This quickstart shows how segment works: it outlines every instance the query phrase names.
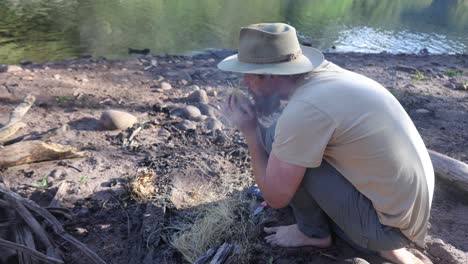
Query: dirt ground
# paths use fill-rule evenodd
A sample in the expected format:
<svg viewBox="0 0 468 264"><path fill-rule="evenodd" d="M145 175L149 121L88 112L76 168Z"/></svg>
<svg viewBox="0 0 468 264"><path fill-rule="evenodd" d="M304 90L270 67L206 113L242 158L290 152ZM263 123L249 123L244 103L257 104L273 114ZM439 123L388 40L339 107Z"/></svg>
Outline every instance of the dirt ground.
<svg viewBox="0 0 468 264"><path fill-rule="evenodd" d="M63 204L73 212L74 220L63 220L67 230L95 251L108 263L185 263L184 256L173 246L172 239L177 232L177 223L193 223L196 211L206 205L241 196L252 182L248 152L242 136L225 122L219 108L229 90L238 86L240 75L222 72L216 69L217 62L231 51L211 49L185 56L154 55L138 56L121 59L94 58L87 56L59 61L13 67L0 74L0 123L5 123L12 108L29 93L37 97L35 105L25 116L27 127L17 135L44 131L69 124L68 132L51 137L50 141L74 146L87 152L87 157L59 162L55 161L16 166L0 172L2 180L17 192L47 206L62 180L71 184ZM343 67L371 77L381 83L396 96L412 118L426 143L427 147L464 162L468 162L468 55L417 55L363 54L347 53L343 54L326 54L327 59ZM437 181L425 254L436 263L468 263L468 196L448 183ZM254 243L245 257L252 263L342 263L347 259L359 256L373 263L386 263L382 258L357 252L338 239L331 248L324 250L312 248L288 249L270 248L263 240L262 227L294 222L289 209L276 210L268 209L262 213L262 220L252 235ZM106 109L115 109L128 112L138 117L140 122L147 121L130 146L122 143L131 131L106 131L99 126L99 115ZM211 112L225 125L222 130L211 129L213 118L202 121L188 121L197 128L186 130L181 124L183 118L176 114L184 105L191 104L202 108L201 101L186 96L199 89L207 91ZM145 169L154 171L152 198L144 201L135 196L131 183ZM85 258L63 244L69 253L70 263L87 263ZM169 89L162 81L172 85Z"/></svg>

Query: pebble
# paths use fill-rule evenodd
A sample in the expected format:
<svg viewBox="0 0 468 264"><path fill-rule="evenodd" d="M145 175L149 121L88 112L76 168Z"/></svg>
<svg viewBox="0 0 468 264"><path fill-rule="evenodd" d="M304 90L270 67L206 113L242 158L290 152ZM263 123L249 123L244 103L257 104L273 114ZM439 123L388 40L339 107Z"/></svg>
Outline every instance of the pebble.
<svg viewBox="0 0 468 264"><path fill-rule="evenodd" d="M211 118L207 118L205 122L206 128L210 131L222 130L223 126L223 125L218 119L210 117Z"/></svg>
<svg viewBox="0 0 468 264"><path fill-rule="evenodd" d="M205 104L209 102L207 92L203 90L197 90L193 92L187 97L188 102L189 101L192 102L201 103L205 103Z"/></svg>
<svg viewBox="0 0 468 264"><path fill-rule="evenodd" d="M165 91L170 90L172 89L172 85L170 83L166 82L162 82L160 85L160 88Z"/></svg>
<svg viewBox="0 0 468 264"><path fill-rule="evenodd" d="M197 117L192 120L199 122L202 121L205 121L208 117L205 115L201 115Z"/></svg>
<svg viewBox="0 0 468 264"><path fill-rule="evenodd" d="M57 80L60 80L61 78L62 77L58 74L54 74L56 75L53 75L53 78Z"/></svg>
<svg viewBox="0 0 468 264"><path fill-rule="evenodd" d="M189 105L185 107L183 111L184 113L184 117L188 119L195 119L202 115L201 112L198 107L191 105Z"/></svg>
<svg viewBox="0 0 468 264"><path fill-rule="evenodd" d="M444 86L451 89L456 89L457 87L457 85L456 84L452 82L449 82L444 85Z"/></svg>
<svg viewBox="0 0 468 264"><path fill-rule="evenodd" d="M19 67L21 66L13 65L8 65L8 69L7 72L18 72L23 71L23 68Z"/></svg>
<svg viewBox="0 0 468 264"><path fill-rule="evenodd" d="M200 90L200 87L197 85L192 85L188 87L191 91L196 91Z"/></svg>
<svg viewBox="0 0 468 264"><path fill-rule="evenodd" d="M421 108L422 109L418 109L414 111L418 114L428 114L432 112L430 110Z"/></svg>
<svg viewBox="0 0 468 264"><path fill-rule="evenodd" d="M122 130L133 126L138 121L136 117L128 113L122 111L112 110L107 110L102 113L102 114L99 121L102 126L107 129L112 130Z"/></svg>
<svg viewBox="0 0 468 264"><path fill-rule="evenodd" d="M159 129L158 136L162 137L167 138L171 136L171 134L168 130L164 129L161 129L160 131Z"/></svg>
<svg viewBox="0 0 468 264"><path fill-rule="evenodd" d="M216 117L216 113L215 109L211 106L207 104L202 104L204 103L200 104L199 103L199 108L201 112L204 115L208 115L206 116L211 117L215 118Z"/></svg>
<svg viewBox="0 0 468 264"><path fill-rule="evenodd" d="M178 128L184 131L193 130L197 129L196 128L196 124L193 122L189 120L183 120L177 124L177 128Z"/></svg>
<svg viewBox="0 0 468 264"><path fill-rule="evenodd" d="M67 175L66 171L59 169L55 169L51 171L50 176L50 177L57 178L65 178Z"/></svg>
<svg viewBox="0 0 468 264"><path fill-rule="evenodd" d="M5 72L9 71L8 70L8 65L0 64L0 73Z"/></svg>

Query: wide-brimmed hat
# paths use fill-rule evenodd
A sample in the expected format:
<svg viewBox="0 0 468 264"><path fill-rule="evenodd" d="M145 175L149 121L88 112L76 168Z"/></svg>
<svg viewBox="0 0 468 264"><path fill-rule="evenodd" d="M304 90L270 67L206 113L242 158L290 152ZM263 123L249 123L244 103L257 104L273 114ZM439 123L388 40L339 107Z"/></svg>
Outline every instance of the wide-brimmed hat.
<svg viewBox="0 0 468 264"><path fill-rule="evenodd" d="M230 56L226 58L218 64L218 68L222 70L243 73L280 75L287 75L298 74L312 71L318 67L324 60L323 54L317 49L300 45L297 37L295 28L289 25L281 23L264 23L260 24L255 24L241 28L239 42L238 54Z"/></svg>

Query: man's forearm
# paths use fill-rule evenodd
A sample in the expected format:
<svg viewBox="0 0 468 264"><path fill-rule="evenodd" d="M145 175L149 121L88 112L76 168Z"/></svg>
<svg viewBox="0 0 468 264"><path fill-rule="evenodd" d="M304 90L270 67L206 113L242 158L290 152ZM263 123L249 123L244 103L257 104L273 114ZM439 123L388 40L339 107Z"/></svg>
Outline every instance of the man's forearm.
<svg viewBox="0 0 468 264"><path fill-rule="evenodd" d="M257 184L262 192L266 191L265 190L265 186L266 172L268 161L268 156L263 147L259 141L255 132L251 132L243 134L246 138L246 139L251 159L253 171L254 176Z"/></svg>

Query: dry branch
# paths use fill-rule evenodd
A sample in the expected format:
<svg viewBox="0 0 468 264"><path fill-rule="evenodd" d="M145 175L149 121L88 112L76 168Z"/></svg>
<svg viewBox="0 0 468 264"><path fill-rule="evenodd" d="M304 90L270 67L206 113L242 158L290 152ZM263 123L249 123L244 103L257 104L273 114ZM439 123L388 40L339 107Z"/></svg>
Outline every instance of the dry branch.
<svg viewBox="0 0 468 264"><path fill-rule="evenodd" d="M462 162L439 153L429 149L429 153L433 164L434 170L436 175L445 180L455 185L460 189L468 193L468 164Z"/></svg>
<svg viewBox="0 0 468 264"><path fill-rule="evenodd" d="M48 143L37 140L32 141L25 141L0 148L0 169L14 166L22 164L53 160L74 158L83 157L85 153L81 152L78 152L76 148L53 143Z"/></svg>
<svg viewBox="0 0 468 264"><path fill-rule="evenodd" d="M25 126L21 121L23 117L35 102L35 97L31 95L27 95L23 101L23 102L18 105L14 109L10 114L8 122L4 126L0 128L0 143L1 143L16 133L17 131Z"/></svg>
<svg viewBox="0 0 468 264"><path fill-rule="evenodd" d="M220 264L224 262L227 259L231 252L231 250L233 246L232 244L225 243L221 246L220 246L215 255L211 261L210 264Z"/></svg>
<svg viewBox="0 0 468 264"><path fill-rule="evenodd" d="M66 132L70 130L69 126L70 125L66 124L65 125L47 130L43 132L37 132L35 131L25 135L19 136L15 138L4 141L3 144L4 146L13 144L21 141L32 140L39 140L48 141L49 138L53 136L65 134Z"/></svg>
<svg viewBox="0 0 468 264"><path fill-rule="evenodd" d="M15 210L22 207L15 204L20 204L28 210L28 213L21 212L21 216L28 218L30 217L26 215L33 213L40 216L42 223L51 228L54 234L67 241L70 243L83 253L90 261L87 263L100 264L106 264L98 255L72 236L67 233L60 222L46 209L41 207L31 200L23 198L15 193L2 188L0 188L0 197L2 197L15 205ZM2 240L7 243L0 243L0 247L3 246L10 248L14 247L14 249L20 250L25 247L8 241ZM36 235L39 233L42 238L40 238L41 242L44 240L43 234L40 234L41 231L37 231L37 227L33 221L27 222L29 226L33 225L32 229ZM48 263L64 263L62 262L50 262L50 259ZM34 250L28 249L30 254ZM48 250L48 253L53 253ZM38 227L42 229L42 226Z"/></svg>
<svg viewBox="0 0 468 264"><path fill-rule="evenodd" d="M9 249L16 250L42 261L46 263L57 264L63 264L64 262L60 260L49 257L37 251L31 249L25 246L5 240L1 238L0 239L0 247L4 247Z"/></svg>

